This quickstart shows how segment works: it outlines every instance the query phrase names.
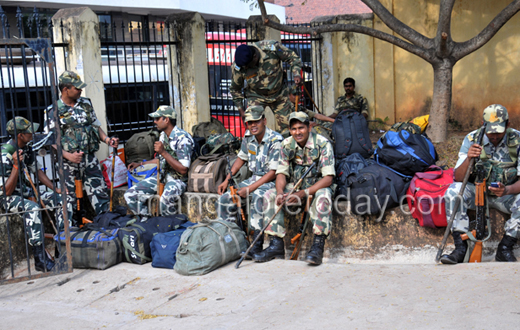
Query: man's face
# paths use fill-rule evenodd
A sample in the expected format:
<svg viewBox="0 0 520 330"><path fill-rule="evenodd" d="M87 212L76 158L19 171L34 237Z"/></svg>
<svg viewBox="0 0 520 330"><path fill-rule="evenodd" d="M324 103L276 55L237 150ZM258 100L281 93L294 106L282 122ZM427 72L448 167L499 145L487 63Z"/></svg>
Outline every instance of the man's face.
<svg viewBox="0 0 520 330"><path fill-rule="evenodd" d="M347 95L352 95L354 94L355 86L350 82L349 82L344 85L344 89Z"/></svg>
<svg viewBox="0 0 520 330"><path fill-rule="evenodd" d="M496 147L501 142L504 137L506 133L507 132L502 132L504 133L486 133L487 136L490 142Z"/></svg>
<svg viewBox="0 0 520 330"><path fill-rule="evenodd" d="M309 126L308 126L301 122L297 120L293 120L293 121L290 127L290 133L291 135L296 141L299 145L304 145L307 141L309 136L310 130Z"/></svg>
<svg viewBox="0 0 520 330"><path fill-rule="evenodd" d="M70 98L74 100L76 100L80 98L82 91L82 89L79 89L74 86L69 87L71 88L66 87L63 89L63 93L67 95Z"/></svg>
<svg viewBox="0 0 520 330"><path fill-rule="evenodd" d="M265 132L266 118L262 118L262 119L254 121L248 121L247 123L247 127L252 135L256 136L260 135L262 137Z"/></svg>
<svg viewBox="0 0 520 330"><path fill-rule="evenodd" d="M164 131L167 127L167 121L166 117L156 117L155 119L154 117L154 122L155 126L160 132Z"/></svg>
<svg viewBox="0 0 520 330"><path fill-rule="evenodd" d="M33 139L33 134L31 133L19 133L18 135L18 139L21 143L22 141L22 145L25 146Z"/></svg>
<svg viewBox="0 0 520 330"><path fill-rule="evenodd" d="M294 104L296 103L296 95L295 95L291 93L289 93L289 97L290 101Z"/></svg>

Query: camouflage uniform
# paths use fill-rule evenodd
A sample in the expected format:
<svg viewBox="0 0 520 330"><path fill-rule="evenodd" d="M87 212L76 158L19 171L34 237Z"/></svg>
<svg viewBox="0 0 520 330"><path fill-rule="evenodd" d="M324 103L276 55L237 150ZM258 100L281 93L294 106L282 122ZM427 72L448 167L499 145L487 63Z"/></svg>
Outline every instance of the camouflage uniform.
<svg viewBox="0 0 520 330"><path fill-rule="evenodd" d="M182 175L174 170L167 162L165 158L159 155L160 166L161 170L161 177L165 177L165 185L163 193L160 197L160 214L163 216L172 215L177 213L176 203L178 203L178 197L186 191L188 175ZM185 131L175 126L168 137L165 132L161 132L159 141L163 143L165 149L171 156L177 160L184 166L189 168L191 161L191 156L194 145L192 137ZM130 188L124 195L128 208L135 214L147 216L151 215L151 211L148 208L148 200L157 194L157 176L152 176L138 183ZM156 114L165 115L160 112L162 108L175 112L171 107L161 106L158 110L149 116L157 118Z"/></svg>
<svg viewBox="0 0 520 330"><path fill-rule="evenodd" d="M347 109L351 109L356 110L362 114L369 115L368 108L368 103L365 97L359 94L355 93L352 98L347 98L347 96L343 95L339 97L335 106L334 114L339 114L343 110Z"/></svg>
<svg viewBox="0 0 520 330"><path fill-rule="evenodd" d="M332 142L330 135L332 128L332 122L330 122L319 120L314 121L319 125L312 127L312 132L319 134L323 136L328 140ZM315 116L316 112L312 110L302 107L298 107L298 111L304 112L309 118L309 120L313 120ZM295 95L301 94L297 88L297 84L290 87L290 94ZM295 105L293 104L291 112L295 112ZM282 135L286 136L283 131Z"/></svg>
<svg viewBox="0 0 520 330"><path fill-rule="evenodd" d="M320 135L311 132L304 148L300 148L292 136L283 140L280 155L280 162L276 174L284 174L287 178L288 183L283 192L288 193L293 188L295 183L299 180L307 169L313 162L317 163L304 180L299 189L307 189L322 178L329 175L335 176L335 164L333 149L331 143ZM312 203L309 212L310 216L310 220L313 224L313 231L315 235L329 235L331 229L332 219L332 198L333 192L330 186L317 191L313 197ZM286 233L284 221L283 208L277 215L266 230L269 235L284 237ZM264 219L267 221L274 215L276 208L276 189L270 189L266 194L265 198L268 202L267 209ZM256 227L253 229L261 229Z"/></svg>
<svg viewBox="0 0 520 330"><path fill-rule="evenodd" d="M248 163L249 170L253 173L252 177L239 183L237 189L249 186L261 178L269 172L278 168L281 142L283 139L281 135L266 127L265 133L261 143L259 144L255 136L246 131L238 157ZM248 212L250 215L250 226L254 228L262 227L262 223L264 208L264 196L267 191L275 187L275 181L265 183L252 192L252 207L248 205ZM235 218L229 221L236 221L237 207L232 201L230 192L228 191L221 196L216 204L217 209L219 213L219 217L224 219Z"/></svg>
<svg viewBox="0 0 520 330"><path fill-rule="evenodd" d="M506 134L500 143L496 147L491 143L486 135L483 136L483 149L478 165L489 160L495 164L499 163L503 165L508 163L513 165L514 178L505 178L502 180L498 179L491 174L492 178L486 182L502 181L505 185L511 184L517 180L517 173L520 173L520 165L517 161L518 157L518 146L520 146L520 132L513 129L508 129ZM511 215L510 219L506 221L504 229L506 235L516 238L520 229L520 195L507 195L500 197L494 196L488 192L488 203L489 207ZM469 218L467 214L467 209L475 210L475 186L473 182L468 182L463 195L463 200L460 204L459 212L455 215L453 224L452 231L465 232L469 231ZM454 182L448 189L445 196L446 202L446 215L449 220L454 209L456 199L463 182ZM468 134L465 138L459 152L459 158L455 167L456 169L466 160L469 149L472 144L476 143L477 130ZM493 133L493 126L488 126L493 124L488 124L487 133ZM512 145L516 151L512 150ZM502 172L503 168L498 171Z"/></svg>
<svg viewBox="0 0 520 330"><path fill-rule="evenodd" d="M6 208L7 212L31 211L41 208L39 204L28 199L30 197L35 197L33 190L21 167L18 170L13 167L13 162L12 153L2 147L0 169L2 177L0 180L0 205ZM23 216L26 226L26 232L28 237L28 241L31 246L37 246L43 243L41 211L25 212ZM23 162L30 173L37 174L37 169L43 167L40 163L36 161L30 149L26 146L23 150L24 158ZM23 183L20 187L19 180L13 193L9 196L5 196L4 191L4 186L11 174L13 170L18 171L22 178ZM61 206L61 195L51 192L46 192L40 195L41 199L47 207ZM59 231L64 228L62 208L60 207L54 210L58 225ZM67 205L68 213L68 219L70 220L72 216L72 207L70 203ZM7 143L14 145L13 140L11 140Z"/></svg>
<svg viewBox="0 0 520 330"><path fill-rule="evenodd" d="M295 52L282 45L280 42L272 40L264 40L250 45L256 48L260 54L260 58L257 66L252 68L240 67L234 62L232 66L232 79L230 90L235 106L239 109L243 109L243 102L246 97L248 101L248 106L259 105L266 107L269 106L275 115L280 131L288 128L288 116L291 110L291 103L288 97L288 89L283 83L283 74L282 61L290 64L292 72L294 76L300 76L302 64L301 60ZM248 83L244 88L244 82Z"/></svg>
<svg viewBox="0 0 520 330"><path fill-rule="evenodd" d="M99 162L94 153L99 150L100 136L98 130L101 124L97 118L91 102L88 98L80 97L73 107L64 104L62 100L58 100L58 107L59 125L61 132L61 142L63 150L72 153L79 151L85 152L79 165L63 158L65 177L65 183L68 190L68 203L72 205L76 205L75 181L77 170L83 183L83 187L97 215L98 214L108 210L110 200ZM57 126L54 120L53 107L49 106L46 111L46 131L54 130Z"/></svg>

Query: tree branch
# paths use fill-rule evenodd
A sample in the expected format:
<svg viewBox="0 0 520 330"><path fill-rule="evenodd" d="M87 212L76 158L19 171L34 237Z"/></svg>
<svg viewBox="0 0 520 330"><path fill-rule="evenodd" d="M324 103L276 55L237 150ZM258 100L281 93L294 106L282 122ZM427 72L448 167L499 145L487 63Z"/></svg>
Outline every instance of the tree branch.
<svg viewBox="0 0 520 330"><path fill-rule="evenodd" d="M458 60L477 50L487 43L519 10L520 12L520 0L513 1L496 16L479 34L471 39L464 42L456 43L452 55L457 60Z"/></svg>
<svg viewBox="0 0 520 330"><path fill-rule="evenodd" d="M426 37L410 27L403 23L393 15L377 0L360 0L364 3L380 18L382 22L392 30L415 45L424 48L430 48L433 46L432 39Z"/></svg>
<svg viewBox="0 0 520 330"><path fill-rule="evenodd" d="M448 45L452 42L451 35L451 20L452 12L455 0L442 0L439 7L439 18L436 37L435 36L435 40L437 47L437 57L443 58L449 56L451 49Z"/></svg>

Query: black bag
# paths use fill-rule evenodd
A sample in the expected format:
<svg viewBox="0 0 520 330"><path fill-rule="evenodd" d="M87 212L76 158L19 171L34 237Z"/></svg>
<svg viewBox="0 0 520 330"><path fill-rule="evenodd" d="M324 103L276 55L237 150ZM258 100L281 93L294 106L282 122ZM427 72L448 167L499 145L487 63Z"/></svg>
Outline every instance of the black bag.
<svg viewBox="0 0 520 330"><path fill-rule="evenodd" d="M413 134L405 130L398 132L388 131L378 142L374 153L374 157L377 163L388 167L404 176L412 177L417 172L423 172L426 170L438 160L438 155L432 142L425 136L421 134Z"/></svg>
<svg viewBox="0 0 520 330"><path fill-rule="evenodd" d="M340 160L336 164L336 185L337 183L336 194L339 195L347 195L348 191L347 191L349 183L347 178L351 175L357 175L361 169L365 168L374 163L374 161L370 159L366 159L362 157L359 153L354 153Z"/></svg>
<svg viewBox="0 0 520 330"><path fill-rule="evenodd" d="M353 153L359 153L365 158L370 158L373 152L372 145L370 140L368 126L365 117L356 110L346 109L339 113L332 126L332 136L335 142L334 147L334 152L336 159L341 159Z"/></svg>
<svg viewBox="0 0 520 330"><path fill-rule="evenodd" d="M351 195L345 194L349 199L351 203L351 208L352 212L359 215L368 214L372 215L379 214L383 214L386 208L394 207L399 205L400 199L407 191L409 184L409 180L400 176L391 170L377 164L373 164L360 170L358 174L349 176L348 181Z"/></svg>
<svg viewBox="0 0 520 330"><path fill-rule="evenodd" d="M124 261L139 264L143 264L152 260L150 244L154 235L158 233L162 233L172 231L178 229L180 225L188 221L187 216L180 214L177 215L157 217L153 217L144 222L136 223L127 227L119 229L117 234L122 243L123 251L123 257Z"/></svg>
<svg viewBox="0 0 520 330"><path fill-rule="evenodd" d="M135 216L127 215L127 210L125 206L117 206L113 212L109 212L109 211L101 213L93 218L93 222L85 225L86 228L91 229L111 229L122 228L128 226L137 221L137 219Z"/></svg>
<svg viewBox="0 0 520 330"><path fill-rule="evenodd" d="M138 163L144 160L149 160L153 159L154 151L154 143L159 140L159 134L160 133L153 129L152 130L144 132L137 133L131 136L125 144L124 148L125 152L125 162L127 166L132 162L136 162Z"/></svg>

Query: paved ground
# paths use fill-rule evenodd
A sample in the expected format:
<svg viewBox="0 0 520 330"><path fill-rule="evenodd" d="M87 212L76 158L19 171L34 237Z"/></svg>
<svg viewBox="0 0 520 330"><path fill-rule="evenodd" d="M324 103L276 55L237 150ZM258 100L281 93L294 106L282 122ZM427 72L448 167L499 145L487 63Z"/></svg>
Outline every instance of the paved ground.
<svg viewBox="0 0 520 330"><path fill-rule="evenodd" d="M0 329L98 329L102 328L147 329L314 329L318 328L369 329L513 329L520 325L520 263L508 264L494 262L451 266L428 264L361 264L329 263L313 268L303 262L276 260L265 264L255 264L246 260L237 271L232 263L203 277L183 277L171 270L153 268L148 264L142 266L123 263L104 271L78 270L68 274L0 287Z"/></svg>

